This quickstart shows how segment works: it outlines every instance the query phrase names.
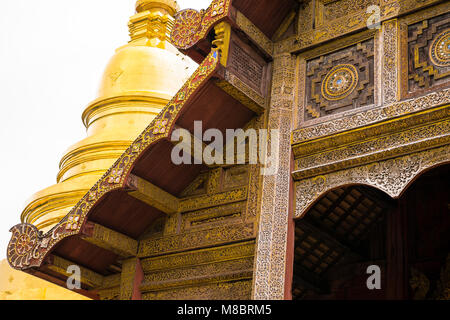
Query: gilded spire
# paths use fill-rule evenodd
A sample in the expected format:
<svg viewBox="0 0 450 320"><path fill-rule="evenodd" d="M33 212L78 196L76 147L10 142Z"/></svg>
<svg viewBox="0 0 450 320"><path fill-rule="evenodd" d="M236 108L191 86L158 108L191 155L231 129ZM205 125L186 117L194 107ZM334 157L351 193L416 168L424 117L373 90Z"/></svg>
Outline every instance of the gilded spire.
<svg viewBox="0 0 450 320"><path fill-rule="evenodd" d="M177 2L173 0L139 0L136 4L136 10L137 14L130 18L129 26L131 42L154 47L158 47L162 49L166 48L166 42L170 34L171 29L173 25L173 16L179 8Z"/></svg>
<svg viewBox="0 0 450 320"><path fill-rule="evenodd" d="M174 0L138 0L136 4L136 12L139 13L146 11L151 11L155 9L164 10L168 13L173 16L179 9L179 7L176 1Z"/></svg>

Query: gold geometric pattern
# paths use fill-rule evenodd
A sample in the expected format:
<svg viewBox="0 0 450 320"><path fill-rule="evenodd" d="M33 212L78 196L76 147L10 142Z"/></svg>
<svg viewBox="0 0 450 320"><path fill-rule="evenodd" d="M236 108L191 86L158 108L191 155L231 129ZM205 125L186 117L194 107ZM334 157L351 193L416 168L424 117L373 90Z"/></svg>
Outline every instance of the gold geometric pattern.
<svg viewBox="0 0 450 320"><path fill-rule="evenodd" d="M317 57L307 61L306 72L306 96L304 116L304 120L306 121L339 113L364 106L374 104L374 39L369 39L343 49Z"/></svg>
<svg viewBox="0 0 450 320"><path fill-rule="evenodd" d="M409 73L408 78L408 93L420 93L428 91L431 88L448 84L448 78L450 74L450 13L412 24L408 28Z"/></svg>

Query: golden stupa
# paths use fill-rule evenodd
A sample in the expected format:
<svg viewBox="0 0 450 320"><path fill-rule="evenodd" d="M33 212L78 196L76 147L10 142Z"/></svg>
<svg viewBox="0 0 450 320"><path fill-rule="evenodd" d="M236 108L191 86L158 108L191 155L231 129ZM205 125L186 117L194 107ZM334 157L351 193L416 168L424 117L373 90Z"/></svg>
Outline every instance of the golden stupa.
<svg viewBox="0 0 450 320"><path fill-rule="evenodd" d="M131 39L129 43L117 49L105 70L98 92L98 98L88 105L82 115L83 122L87 129L87 138L71 146L62 157L56 184L34 194L28 201L21 215L22 222L31 223L44 232L48 231L67 214L70 210L97 181L160 111L185 82L197 66L193 61L179 53L168 41L173 21L173 16L179 8L175 0L138 0L136 6L136 14L130 18L129 27ZM44 281L11 269L5 260L0 263L0 299L71 299L84 297Z"/></svg>

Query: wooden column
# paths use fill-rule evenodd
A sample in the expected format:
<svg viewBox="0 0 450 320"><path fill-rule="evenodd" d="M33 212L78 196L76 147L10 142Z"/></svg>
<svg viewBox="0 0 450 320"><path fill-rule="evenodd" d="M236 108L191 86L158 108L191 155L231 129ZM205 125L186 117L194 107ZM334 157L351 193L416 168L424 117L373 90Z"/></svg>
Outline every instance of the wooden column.
<svg viewBox="0 0 450 320"><path fill-rule="evenodd" d="M141 300L140 286L144 278L144 274L142 268L141 263L139 258L132 258L123 261L122 268L121 278L120 283L120 300Z"/></svg>
<svg viewBox="0 0 450 320"><path fill-rule="evenodd" d="M287 259L286 255L288 244L288 227L291 220L289 213L290 209L291 155L291 143L290 139L292 127L294 102L294 92L296 88L296 58L287 53L274 57L273 68L272 92L268 117L268 130L275 129L279 131L279 138L276 145L276 150L270 151L278 154L277 169L274 175L264 175L262 183L262 194L257 241L256 258L252 297L256 300L280 300L285 299L285 292ZM270 140L268 146L272 145Z"/></svg>
<svg viewBox="0 0 450 320"><path fill-rule="evenodd" d="M295 222L294 220L295 204L294 181L292 177L291 178L289 192L290 192L289 205L288 230L287 241L286 264L285 289L285 300L292 300L293 273L294 269L294 261L295 239ZM291 152L291 173L294 168L294 156Z"/></svg>
<svg viewBox="0 0 450 320"><path fill-rule="evenodd" d="M404 197L398 200L397 205L387 216L387 229L386 268L387 272L386 279L386 298L390 300L399 300L408 298L408 253L409 249L408 244L408 215L406 203L406 199Z"/></svg>

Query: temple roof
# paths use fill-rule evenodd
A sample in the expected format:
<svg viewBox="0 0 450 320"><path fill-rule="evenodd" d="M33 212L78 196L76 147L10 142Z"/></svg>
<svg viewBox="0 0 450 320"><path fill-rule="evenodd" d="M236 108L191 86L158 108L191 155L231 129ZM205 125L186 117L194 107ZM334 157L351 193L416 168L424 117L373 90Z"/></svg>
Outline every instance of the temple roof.
<svg viewBox="0 0 450 320"><path fill-rule="evenodd" d="M39 230L48 231L66 215L69 211L109 168L164 107L189 77L198 65L180 53L169 41L169 36L172 25L174 9L168 12L167 6L175 7L175 1L159 1L149 0L137 2L138 12L131 17L129 23L130 41L116 50L103 73L96 98L85 108L82 117L87 133L86 137L69 147L63 154L57 176L57 183L34 194L27 202L21 216L21 221L35 225Z"/></svg>
<svg viewBox="0 0 450 320"><path fill-rule="evenodd" d="M139 239L157 219L182 210L187 205L181 196L182 191L206 168L206 164L176 165L170 160L173 143L169 140L174 129L181 127L193 133L193 122L199 120L203 121L203 129L216 128L221 130L242 128L257 115L264 111L265 99L257 94L249 97L230 88L226 60L227 52L223 45L225 35L217 25L225 20L236 27L235 20L236 8L232 7L232 3L245 11L250 8L241 1L215 0L206 11L184 10L177 14L172 39L175 46L187 52L201 42L204 50L199 56L198 46L192 56L202 59L199 67L168 104L92 188L83 197L58 224L44 234L31 224L18 224L11 229L12 237L8 247L8 261L13 268L28 272L61 285L67 276L63 266L75 264L85 267L95 280L83 281L83 288L88 290L100 286L102 277L118 273L121 259L137 255ZM292 8L293 1L265 1L264 4L273 10L285 12ZM181 48L179 35L185 33L186 23L193 26L193 39L183 39L188 44ZM282 19L280 14L266 31L269 36ZM264 17L263 10L251 14L256 22ZM212 28L215 28L214 41L210 41ZM256 1L246 1L256 6ZM271 59L264 53L265 57L259 59ZM263 96L268 89L263 87ZM87 290L81 293L88 295Z"/></svg>

